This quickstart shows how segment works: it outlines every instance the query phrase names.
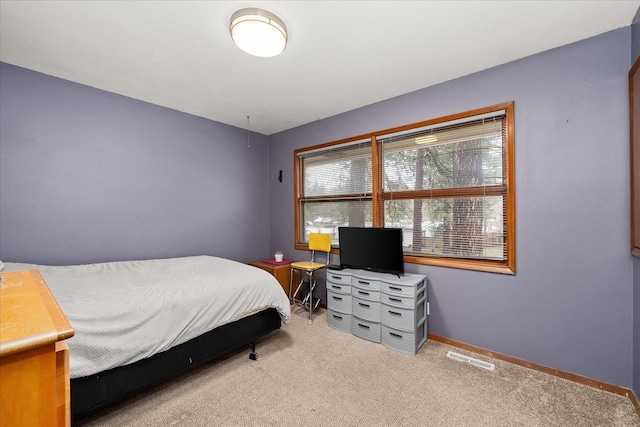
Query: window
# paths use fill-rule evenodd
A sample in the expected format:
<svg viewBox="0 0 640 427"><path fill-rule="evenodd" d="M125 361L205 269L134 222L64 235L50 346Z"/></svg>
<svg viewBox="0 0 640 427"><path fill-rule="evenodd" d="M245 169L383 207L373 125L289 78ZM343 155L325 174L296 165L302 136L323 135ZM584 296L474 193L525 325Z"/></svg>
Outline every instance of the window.
<svg viewBox="0 0 640 427"><path fill-rule="evenodd" d="M296 204L299 227L297 231L298 243L305 245L308 241L308 234L312 232L332 233L332 244L338 245L338 227L346 225L357 226L372 226L372 158L371 140L367 139L300 152L296 157L296 169L300 184L300 195Z"/></svg>
<svg viewBox="0 0 640 427"><path fill-rule="evenodd" d="M515 274L515 214L513 132L513 102L375 133L356 138L295 151L296 224L297 248L305 247L307 233L315 231L332 233L334 246L338 243L337 229L341 226L397 227L403 230L405 262Z"/></svg>

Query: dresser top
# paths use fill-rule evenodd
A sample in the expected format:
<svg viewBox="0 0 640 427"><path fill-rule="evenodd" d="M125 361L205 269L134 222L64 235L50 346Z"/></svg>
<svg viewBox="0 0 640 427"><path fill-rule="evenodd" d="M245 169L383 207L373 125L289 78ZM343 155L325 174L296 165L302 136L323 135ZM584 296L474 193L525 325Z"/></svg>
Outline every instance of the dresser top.
<svg viewBox="0 0 640 427"><path fill-rule="evenodd" d="M13 272L1 273L0 294L0 357L49 344L72 337L75 333L47 286L38 270L24 270Z"/></svg>
<svg viewBox="0 0 640 427"><path fill-rule="evenodd" d="M350 276L367 280L374 280L394 284L409 286L414 286L426 279L426 276L412 273L406 273L402 275L398 275L389 273L382 273L359 269L346 268L341 270L328 270L327 275Z"/></svg>

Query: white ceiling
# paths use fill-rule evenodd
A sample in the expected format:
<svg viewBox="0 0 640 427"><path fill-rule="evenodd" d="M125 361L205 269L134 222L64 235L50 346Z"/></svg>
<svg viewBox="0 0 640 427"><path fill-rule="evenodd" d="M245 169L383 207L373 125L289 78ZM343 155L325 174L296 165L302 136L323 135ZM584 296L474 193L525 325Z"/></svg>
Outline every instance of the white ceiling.
<svg viewBox="0 0 640 427"><path fill-rule="evenodd" d="M0 0L0 61L19 66L246 129L249 114L251 130L268 135L564 45L631 24L640 4L640 0L612 1L207 1L10 1ZM230 16L243 7L260 7L277 15L286 23L290 40L282 55L271 58L252 57L233 45L228 29Z"/></svg>

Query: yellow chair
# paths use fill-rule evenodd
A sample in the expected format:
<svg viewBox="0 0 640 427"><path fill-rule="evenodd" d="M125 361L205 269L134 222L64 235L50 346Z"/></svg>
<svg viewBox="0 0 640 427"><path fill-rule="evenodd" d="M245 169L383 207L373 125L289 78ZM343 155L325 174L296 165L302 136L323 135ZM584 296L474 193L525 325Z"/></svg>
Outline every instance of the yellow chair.
<svg viewBox="0 0 640 427"><path fill-rule="evenodd" d="M313 324L312 315L312 311L316 309L321 300L312 296L316 285L316 281L313 273L326 268L330 261L331 241L331 235L322 233L311 233L309 236L309 249L311 252L311 261L292 262L291 267L291 276L289 290L289 297L292 302L309 308L309 324ZM300 277L300 282L295 292L291 295L294 272ZM316 252L324 252L326 257L326 263L315 262L315 258ZM308 281L305 283L305 274ZM300 295L300 299L296 299Z"/></svg>

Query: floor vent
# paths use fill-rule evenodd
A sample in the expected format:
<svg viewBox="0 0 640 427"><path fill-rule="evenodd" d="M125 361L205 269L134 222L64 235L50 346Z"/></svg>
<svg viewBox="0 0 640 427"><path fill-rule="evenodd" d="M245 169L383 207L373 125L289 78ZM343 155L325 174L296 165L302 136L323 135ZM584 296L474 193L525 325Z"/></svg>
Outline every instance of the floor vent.
<svg viewBox="0 0 640 427"><path fill-rule="evenodd" d="M464 362L489 370L494 370L495 366L496 365L476 359L450 351L447 353L447 357L463 362Z"/></svg>

